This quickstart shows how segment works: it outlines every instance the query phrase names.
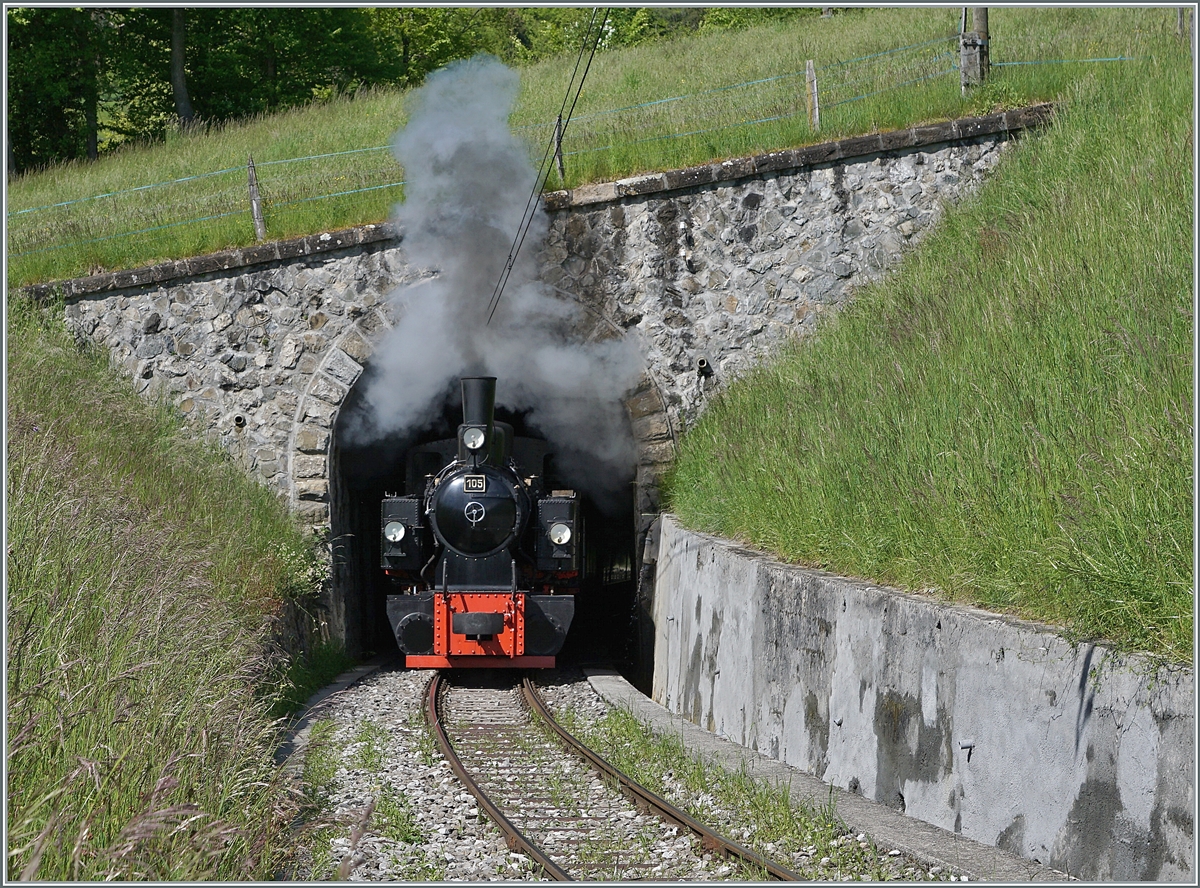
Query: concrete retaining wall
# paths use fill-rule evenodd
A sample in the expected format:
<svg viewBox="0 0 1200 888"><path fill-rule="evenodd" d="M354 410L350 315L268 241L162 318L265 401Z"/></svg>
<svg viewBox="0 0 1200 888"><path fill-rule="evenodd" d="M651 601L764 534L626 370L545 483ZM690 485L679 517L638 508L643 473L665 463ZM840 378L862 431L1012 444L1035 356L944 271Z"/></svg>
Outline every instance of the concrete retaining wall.
<svg viewBox="0 0 1200 888"><path fill-rule="evenodd" d="M1163 667L1092 644L1070 645L1047 627L788 565L714 537L688 532L664 515L657 550L653 699L705 728L922 820L1086 879L1194 880L1195 744L1194 672Z"/></svg>

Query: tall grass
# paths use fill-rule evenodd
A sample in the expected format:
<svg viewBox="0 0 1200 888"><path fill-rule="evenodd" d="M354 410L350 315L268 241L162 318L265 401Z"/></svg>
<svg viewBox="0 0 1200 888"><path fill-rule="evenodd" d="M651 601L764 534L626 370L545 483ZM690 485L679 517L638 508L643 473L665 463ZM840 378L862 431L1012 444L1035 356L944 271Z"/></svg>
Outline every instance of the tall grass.
<svg viewBox="0 0 1200 888"><path fill-rule="evenodd" d="M974 200L954 211L893 277L858 294L854 305L812 339L727 389L686 436L671 484L671 505L690 526L739 538L795 561L1064 625L1072 637L1096 637L1186 663L1193 652L1193 140L1191 64L1186 49L1166 40L1149 59L1095 69L1066 91L1054 123L1045 134L1023 140Z"/></svg>
<svg viewBox="0 0 1200 888"><path fill-rule="evenodd" d="M1051 99L1100 63L994 67L992 84L963 98L954 65L959 8L907 8L848 11L829 19L805 17L737 32L720 32L600 54L594 59L564 142L566 179L551 175L547 188L567 187L658 169L666 169ZM162 145L128 148L93 163L73 163L16 179L9 186L8 278L9 286L126 268L253 243L254 233L247 197L247 157L254 155L269 237L275 239L385 220L403 193L404 172L388 150L394 133L405 123L405 92L378 89L266 117L173 135ZM1029 61L1142 55L1175 26L1171 9L997 8L991 14L993 61ZM510 123L540 162L578 57L574 52L522 69L521 91ZM807 122L804 72L807 59L815 60L823 110L819 134Z"/></svg>
<svg viewBox="0 0 1200 888"><path fill-rule="evenodd" d="M270 626L282 594L300 585L305 542L280 503L209 448L190 443L164 409L144 404L97 354L77 349L55 314L10 298L8 307L7 576L7 874L42 880L270 878L286 848L286 832L298 803L272 763L279 728L270 713L282 684Z"/></svg>

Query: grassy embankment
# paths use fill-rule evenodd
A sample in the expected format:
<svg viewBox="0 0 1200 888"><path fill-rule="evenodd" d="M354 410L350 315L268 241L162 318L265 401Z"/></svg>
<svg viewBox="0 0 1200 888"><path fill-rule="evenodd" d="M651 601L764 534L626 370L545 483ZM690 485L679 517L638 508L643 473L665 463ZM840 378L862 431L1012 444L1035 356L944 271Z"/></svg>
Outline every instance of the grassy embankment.
<svg viewBox="0 0 1200 888"><path fill-rule="evenodd" d="M910 82L952 67L960 8L907 8L848 11L738 32L722 32L597 55L564 142L568 186L657 169L667 169L940 119L948 119L1051 99L1094 67L1083 63L995 67L989 86L963 98L955 71L926 81ZM264 202L269 240L385 220L402 193L403 170L385 149L404 120L405 92L382 90L172 138L166 144L124 150L92 164L72 163L12 181L9 192L9 286L135 267L254 242L247 200L246 158L253 154ZM996 8L989 18L994 62L1140 55L1175 27L1173 9ZM573 53L525 68L512 126L531 143L531 155L539 160L577 59ZM820 134L809 129L803 72L808 58L817 64L823 113ZM897 54L876 54L947 38ZM639 104L645 107L619 114L602 113ZM744 125L784 114L787 119ZM555 173L548 187L561 187Z"/></svg>
<svg viewBox="0 0 1200 888"><path fill-rule="evenodd" d="M1022 140L974 200L955 210L888 280L860 292L849 309L823 326L814 338L728 388L685 436L671 484L671 506L687 525L743 540L794 561L1066 626L1072 638L1101 638L1177 662L1191 662L1193 651L1193 86L1187 49L1166 39L1146 61L1097 68L1063 95L1055 123L1044 133Z"/></svg>
<svg viewBox="0 0 1200 888"><path fill-rule="evenodd" d="M325 650L320 664L296 664L290 676L272 641L270 622L285 597L310 597L315 576L308 542L269 491L245 478L224 456L191 440L165 407L146 404L109 370L104 356L78 349L51 314L12 299L8 302L7 675L8 875L43 880L273 878L298 801L273 764L281 713L307 690L296 683L322 684L345 662Z"/></svg>

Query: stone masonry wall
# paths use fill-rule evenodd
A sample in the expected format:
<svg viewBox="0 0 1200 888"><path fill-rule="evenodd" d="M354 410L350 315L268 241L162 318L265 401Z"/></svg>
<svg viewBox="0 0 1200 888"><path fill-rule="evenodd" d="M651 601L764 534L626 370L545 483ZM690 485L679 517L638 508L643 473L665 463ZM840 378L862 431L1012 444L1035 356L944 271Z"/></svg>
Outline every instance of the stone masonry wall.
<svg viewBox="0 0 1200 888"><path fill-rule="evenodd" d="M546 284L584 308L580 337L601 337L628 330L642 341L647 371L626 402L638 448L636 521L640 545L658 509L658 479L673 457L679 431L698 414L710 392L757 362L790 337L809 333L820 315L845 303L857 287L882 275L937 221L945 205L970 193L998 161L1012 135L1047 121L1051 107L1042 106L653 174L545 195L551 226L539 256ZM331 525L332 434L338 411L394 317L385 297L395 286L437 273L415 267L404 253L403 236L388 225L376 225L245 248L145 268L26 288L35 298L64 297L68 324L78 337L104 346L140 392L165 395L251 474L278 491L306 524L323 529Z"/></svg>
<svg viewBox="0 0 1200 888"><path fill-rule="evenodd" d="M627 403L642 453L642 512L657 511L655 477L672 456L677 431L700 411L708 392L753 364L787 338L810 331L819 315L846 302L856 287L883 274L936 221L944 205L970 192L996 163L1011 134L1048 119L1048 106L876 135L547 194L552 229L541 251L544 281L588 309L582 336L619 329L636 331L644 345L648 376ZM437 272L411 267L396 231L383 224L31 288L34 295L63 294L69 323L79 336L105 346L141 392L163 392L252 473L281 493L304 520L316 525L328 523L328 439L339 407L392 318L385 297L394 286ZM696 371L702 357L713 375Z"/></svg>
<svg viewBox="0 0 1200 888"><path fill-rule="evenodd" d="M108 347L114 363L131 376L137 391L171 398L204 436L219 443L240 465L284 496L301 519L313 525L328 524L328 455L331 432L338 408L362 371L379 338L394 323L385 296L395 286L422 276L407 264L391 231L375 225L364 230L312 237L317 250L293 257L246 265L227 255L223 267L69 300L67 321L77 335Z"/></svg>
<svg viewBox="0 0 1200 888"><path fill-rule="evenodd" d="M821 314L844 305L857 288L880 277L935 224L945 206L975 189L1000 158L1008 141L996 133L963 142L890 153L661 193L609 200L605 189L580 189L568 212L557 212L542 254L545 281L590 305L597 322L636 330L643 339L652 376L666 396L669 427L656 430L669 436L696 417L710 391L752 366L787 338L811 332ZM713 374L697 369L703 359Z"/></svg>

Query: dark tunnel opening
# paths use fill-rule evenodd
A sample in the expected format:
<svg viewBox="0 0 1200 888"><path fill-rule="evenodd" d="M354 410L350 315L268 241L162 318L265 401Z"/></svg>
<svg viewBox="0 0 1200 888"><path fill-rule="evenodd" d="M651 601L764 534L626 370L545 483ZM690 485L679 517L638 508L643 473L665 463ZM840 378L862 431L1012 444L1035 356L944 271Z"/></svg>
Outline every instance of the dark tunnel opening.
<svg viewBox="0 0 1200 888"><path fill-rule="evenodd" d="M353 441L347 431L356 413L366 409L363 396L371 371L369 367L341 406L330 445L330 515L333 563L333 598L348 651L357 656L400 654L386 614L386 596L393 590L380 565L380 508L385 495L421 493L406 489L405 454L412 447L454 437L463 418L457 379L443 394L441 413L426 428L368 443ZM628 469L629 481L601 503L587 494L586 467L569 478L556 468L553 456L548 460L546 476L551 486L577 488L583 497L586 524L588 575L576 597L576 616L557 662L561 665L605 665L631 675L637 655L635 525L635 493L633 465ZM544 438L525 416L497 404L495 419L511 424L517 437Z"/></svg>

